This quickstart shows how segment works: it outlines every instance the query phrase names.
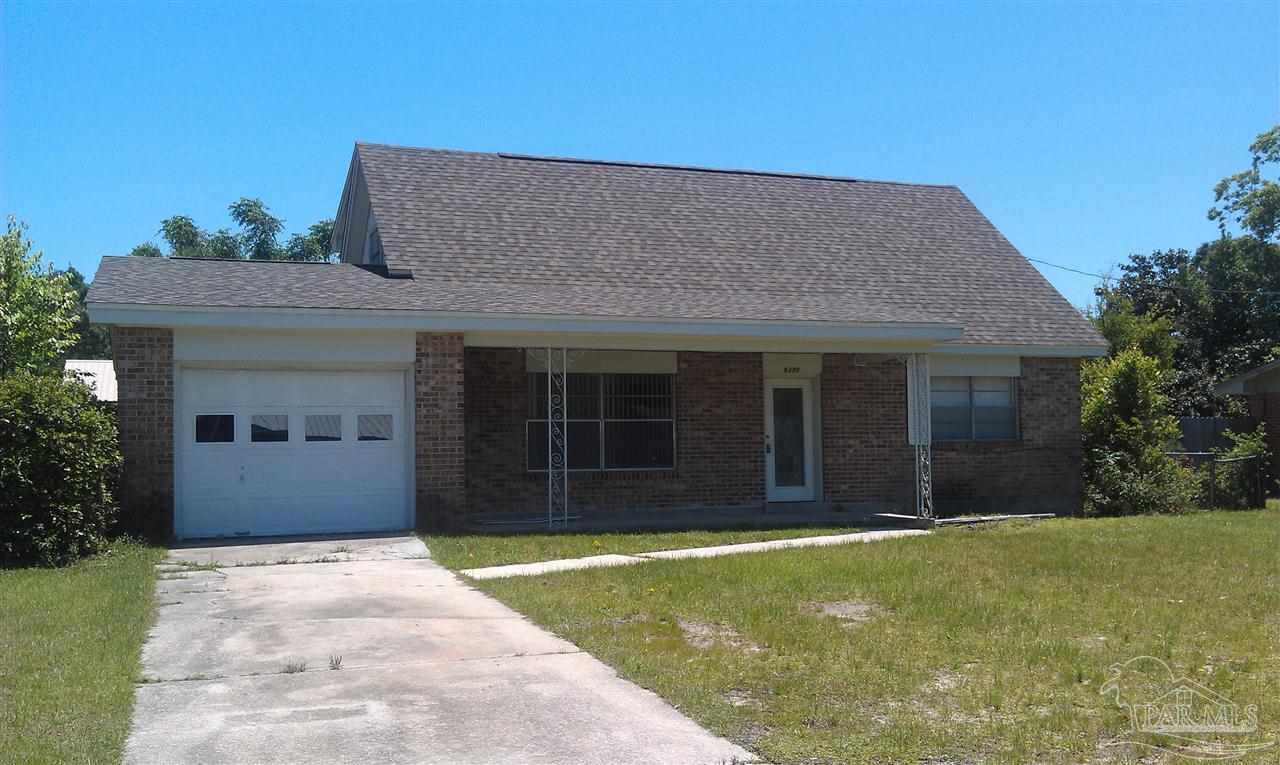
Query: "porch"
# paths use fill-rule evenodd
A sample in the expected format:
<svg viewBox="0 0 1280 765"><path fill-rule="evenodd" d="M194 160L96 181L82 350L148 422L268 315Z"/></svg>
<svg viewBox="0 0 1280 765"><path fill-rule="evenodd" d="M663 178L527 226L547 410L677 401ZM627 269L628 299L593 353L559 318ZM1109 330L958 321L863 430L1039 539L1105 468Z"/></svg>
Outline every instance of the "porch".
<svg viewBox="0 0 1280 765"><path fill-rule="evenodd" d="M881 514L918 515L920 496L916 448L908 443L907 354L595 350L469 346L464 350L466 512L462 522L469 528L512 529L572 526L581 529L762 527L784 525L885 525Z"/></svg>

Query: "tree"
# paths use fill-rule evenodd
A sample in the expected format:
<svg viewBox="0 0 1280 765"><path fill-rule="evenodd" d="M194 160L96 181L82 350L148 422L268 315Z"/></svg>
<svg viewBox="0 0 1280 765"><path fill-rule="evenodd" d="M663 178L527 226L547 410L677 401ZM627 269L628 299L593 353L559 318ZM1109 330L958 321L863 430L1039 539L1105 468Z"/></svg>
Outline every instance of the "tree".
<svg viewBox="0 0 1280 765"><path fill-rule="evenodd" d="M86 302L89 285L77 269L70 267L65 273L69 285L76 295L77 318L75 328L78 338L75 344L65 352L64 358L106 359L111 358L110 333L106 327L90 324Z"/></svg>
<svg viewBox="0 0 1280 765"><path fill-rule="evenodd" d="M1135 316L1168 322L1168 333L1174 339L1173 358L1174 373L1168 383L1175 411L1184 415L1234 414L1238 403L1215 396L1213 389L1217 381L1267 362L1280 344L1280 246L1251 236L1219 239L1201 246L1192 254L1184 250L1155 251L1150 255L1133 255L1120 268L1123 276L1113 285L1105 285L1111 299L1124 298Z"/></svg>
<svg viewBox="0 0 1280 765"><path fill-rule="evenodd" d="M240 240L233 232L223 227L206 238L207 256L211 258L228 259L238 259L240 255Z"/></svg>
<svg viewBox="0 0 1280 765"><path fill-rule="evenodd" d="M1159 363L1136 348L1128 348L1111 357L1086 362L1082 368L1082 397L1081 424L1085 455L1084 466L1086 509L1089 514L1110 515L1183 511L1193 503L1197 487L1194 474L1174 461L1166 452L1176 445L1180 432L1177 420L1169 414L1162 369Z"/></svg>
<svg viewBox="0 0 1280 765"><path fill-rule="evenodd" d="M1270 164L1280 164L1280 124L1259 135L1249 147L1252 157L1250 168L1222 179L1214 188L1216 205L1208 213L1209 219L1217 222L1224 237L1228 235L1228 221L1233 220L1259 240L1266 242L1280 232L1280 183L1263 177L1263 166Z"/></svg>
<svg viewBox="0 0 1280 765"><path fill-rule="evenodd" d="M333 219L324 219L311 225L305 233L294 233L282 247L277 240L285 223L273 215L260 199L242 198L228 207L229 214L240 229L239 233L227 228L221 228L211 233L206 232L189 216L175 215L163 220L157 233L168 244L170 257L234 259L273 259L307 261L326 261L330 258L329 242L333 227ZM154 244L147 242L137 246L128 254L145 257L162 257L166 254Z"/></svg>
<svg viewBox="0 0 1280 765"><path fill-rule="evenodd" d="M206 244L206 235L189 216L176 215L161 221L159 233L170 246L171 257L207 257Z"/></svg>
<svg viewBox="0 0 1280 765"><path fill-rule="evenodd" d="M1174 356L1178 343L1177 339L1173 334L1173 325L1169 319L1155 312L1140 314L1135 311L1133 300L1105 283L1095 289L1096 301L1094 307L1087 314L1098 330L1108 340L1110 347L1109 356L1114 356L1125 350L1137 349L1156 360L1166 373L1174 369Z"/></svg>
<svg viewBox="0 0 1280 765"><path fill-rule="evenodd" d="M265 260L277 259L280 249L276 238L283 228L283 221L273 215L259 198L242 198L229 206L229 212L232 219L242 228L241 243L242 250L248 259Z"/></svg>
<svg viewBox="0 0 1280 765"><path fill-rule="evenodd" d="M129 253L130 256L149 257L163 257L164 255L159 247L149 242L136 245Z"/></svg>
<svg viewBox="0 0 1280 765"><path fill-rule="evenodd" d="M285 247L285 259L293 261L327 261L330 256L330 242L334 223L332 219L325 219L310 226L306 234L295 234L291 236Z"/></svg>
<svg viewBox="0 0 1280 765"><path fill-rule="evenodd" d="M76 294L69 284L66 275L55 273L50 267L42 265L42 252L32 252L31 242L25 237L26 227L11 216L8 220L7 231L0 239L0 377L18 370L42 371L54 367L62 354L77 341L74 329L77 319Z"/></svg>

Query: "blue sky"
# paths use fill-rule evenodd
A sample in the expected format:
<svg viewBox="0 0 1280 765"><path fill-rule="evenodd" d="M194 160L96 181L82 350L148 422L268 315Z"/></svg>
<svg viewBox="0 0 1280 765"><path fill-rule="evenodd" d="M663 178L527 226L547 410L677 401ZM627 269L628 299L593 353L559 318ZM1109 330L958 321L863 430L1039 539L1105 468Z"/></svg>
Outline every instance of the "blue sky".
<svg viewBox="0 0 1280 765"><path fill-rule="evenodd" d="M1216 180L1247 165L1247 144L1280 117L1280 2L1080 4L1050 3L664 4L110 3L76 4L5 0L2 21L0 213L20 216L49 260L93 273L101 255L122 254L155 234L160 219L181 212L209 229L229 225L225 207L240 196L261 196L294 232L334 213L354 140L483 150L761 169L958 184L1026 256L1103 272L1132 252L1197 245L1217 234L1205 216ZM1043 267L1044 274L1077 305L1089 303L1093 280Z"/></svg>

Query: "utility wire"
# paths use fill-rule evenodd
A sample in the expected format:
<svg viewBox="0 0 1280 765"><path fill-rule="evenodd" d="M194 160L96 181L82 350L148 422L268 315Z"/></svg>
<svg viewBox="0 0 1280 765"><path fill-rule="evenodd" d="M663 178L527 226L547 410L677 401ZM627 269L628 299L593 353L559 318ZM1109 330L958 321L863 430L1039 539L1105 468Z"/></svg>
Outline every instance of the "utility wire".
<svg viewBox="0 0 1280 765"><path fill-rule="evenodd" d="M1240 290L1220 289L1205 287L1206 291L1219 294L1228 294L1252 296L1259 296L1280 297L1280 291L1266 290ZM1113 281L1114 277L1085 271L1053 263L1035 258L1026 258L1030 261L1062 270L1107 281ZM1175 290L1191 290L1191 288L1178 285L1154 284L1152 286L1158 289Z"/></svg>

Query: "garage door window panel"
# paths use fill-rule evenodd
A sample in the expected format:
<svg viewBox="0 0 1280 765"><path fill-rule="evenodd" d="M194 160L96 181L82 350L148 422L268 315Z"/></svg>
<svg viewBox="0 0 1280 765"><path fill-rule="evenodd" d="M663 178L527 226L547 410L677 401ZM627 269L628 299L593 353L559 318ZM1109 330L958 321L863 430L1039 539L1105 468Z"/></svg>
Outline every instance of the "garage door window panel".
<svg viewBox="0 0 1280 765"><path fill-rule="evenodd" d="M235 419L233 414L197 414L195 418L195 443L234 443Z"/></svg>
<svg viewBox="0 0 1280 765"><path fill-rule="evenodd" d="M256 414L251 416L250 427L251 441L257 443L289 442L289 419L287 414Z"/></svg>
<svg viewBox="0 0 1280 765"><path fill-rule="evenodd" d="M306 442L338 442L342 440L342 416L338 414L309 414L304 417L304 433Z"/></svg>
<svg viewBox="0 0 1280 765"><path fill-rule="evenodd" d="M362 414L357 416L357 440L363 442L382 442L391 441L393 437L393 419L391 414Z"/></svg>

